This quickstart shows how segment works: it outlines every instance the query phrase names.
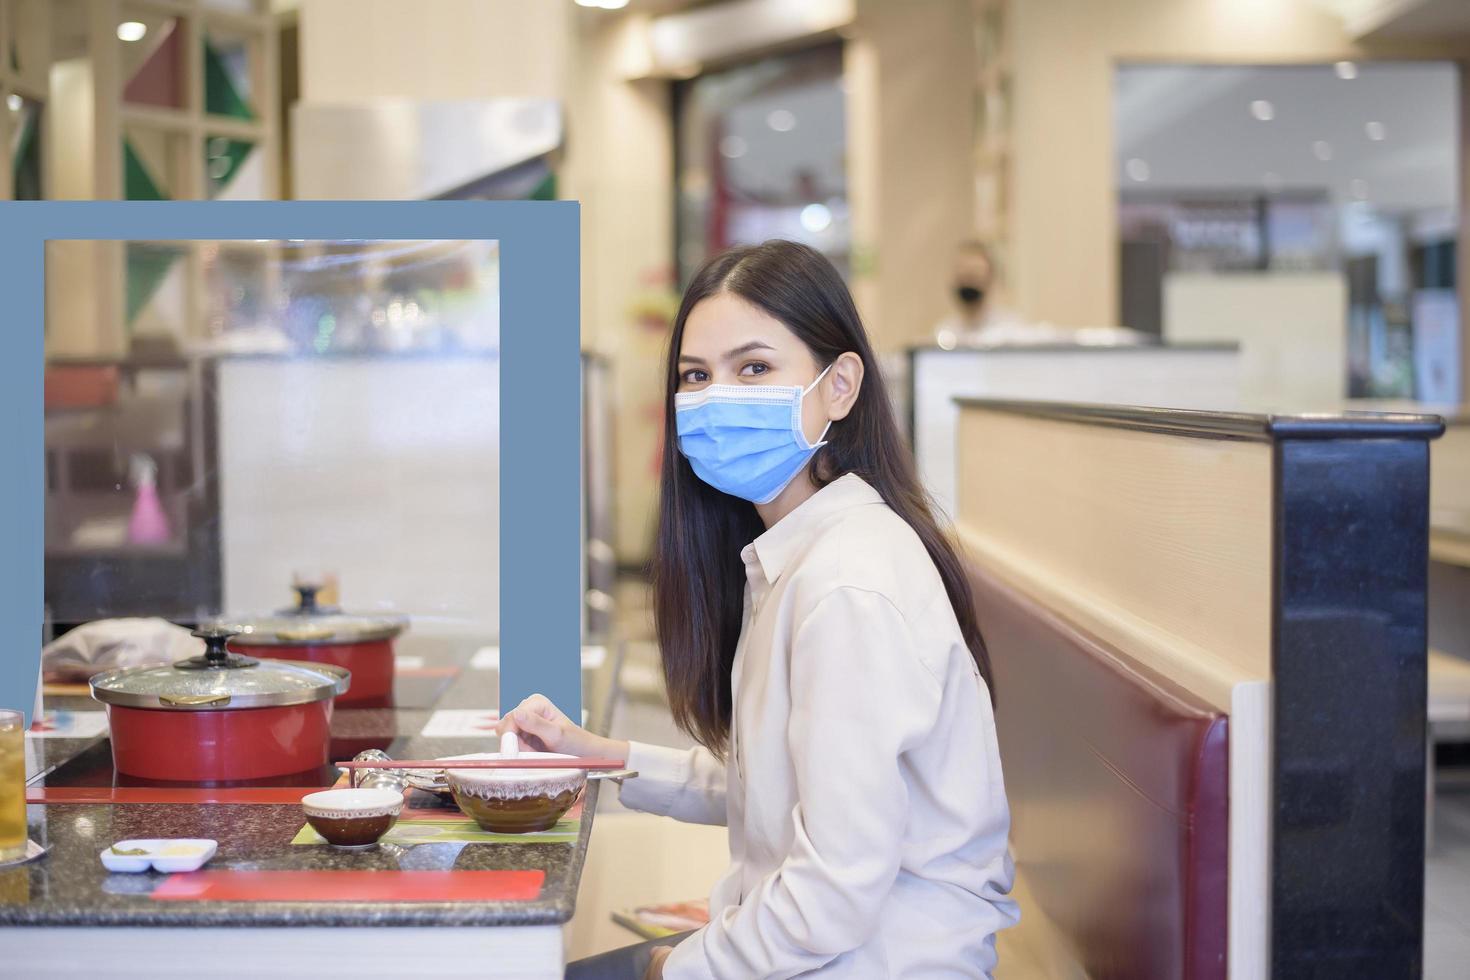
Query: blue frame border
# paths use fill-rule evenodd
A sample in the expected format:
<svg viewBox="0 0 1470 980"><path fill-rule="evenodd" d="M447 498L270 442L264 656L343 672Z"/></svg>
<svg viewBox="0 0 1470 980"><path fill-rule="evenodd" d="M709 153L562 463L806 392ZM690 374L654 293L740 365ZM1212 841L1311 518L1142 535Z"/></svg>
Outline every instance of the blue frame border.
<svg viewBox="0 0 1470 980"><path fill-rule="evenodd" d="M0 202L0 295L4 296L6 353L0 360L0 418L7 420L7 462L0 469L0 704L31 714L39 681L39 651L43 614L44 508L44 242L49 239L137 240L282 239L492 239L500 240L501 334L501 646L500 702L507 710L532 692L543 692L574 719L581 707L579 588L581 455L579 206L577 202L87 202Z"/></svg>

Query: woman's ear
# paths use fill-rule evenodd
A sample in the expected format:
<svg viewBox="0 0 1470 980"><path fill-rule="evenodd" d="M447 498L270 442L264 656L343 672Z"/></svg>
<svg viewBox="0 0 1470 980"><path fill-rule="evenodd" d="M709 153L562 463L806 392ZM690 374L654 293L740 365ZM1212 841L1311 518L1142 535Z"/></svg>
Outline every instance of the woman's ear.
<svg viewBox="0 0 1470 980"><path fill-rule="evenodd" d="M826 383L828 395L827 402L827 410L828 418L834 421L846 418L855 403L864 379L864 366L861 358L854 352L844 352L833 362Z"/></svg>

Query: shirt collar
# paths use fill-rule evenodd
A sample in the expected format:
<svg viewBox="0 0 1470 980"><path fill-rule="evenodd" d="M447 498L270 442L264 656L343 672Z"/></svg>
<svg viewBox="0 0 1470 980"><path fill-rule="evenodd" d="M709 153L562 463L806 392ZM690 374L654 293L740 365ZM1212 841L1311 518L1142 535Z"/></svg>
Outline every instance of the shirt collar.
<svg viewBox="0 0 1470 980"><path fill-rule="evenodd" d="M774 525L759 536L742 551L742 558L751 571L757 566L768 583L774 584L792 558L804 549L810 538L837 515L853 507L883 503L881 495L856 473L848 473L821 488Z"/></svg>

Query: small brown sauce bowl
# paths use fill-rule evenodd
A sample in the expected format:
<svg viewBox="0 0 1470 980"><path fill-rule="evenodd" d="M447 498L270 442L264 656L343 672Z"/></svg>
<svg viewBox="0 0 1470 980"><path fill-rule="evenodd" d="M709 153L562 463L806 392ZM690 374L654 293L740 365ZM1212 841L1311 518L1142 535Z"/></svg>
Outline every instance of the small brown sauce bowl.
<svg viewBox="0 0 1470 980"><path fill-rule="evenodd" d="M402 793L387 789L333 789L310 794L303 798L302 805L308 824L332 846L346 850L365 850L375 846L381 837L396 824L404 803Z"/></svg>

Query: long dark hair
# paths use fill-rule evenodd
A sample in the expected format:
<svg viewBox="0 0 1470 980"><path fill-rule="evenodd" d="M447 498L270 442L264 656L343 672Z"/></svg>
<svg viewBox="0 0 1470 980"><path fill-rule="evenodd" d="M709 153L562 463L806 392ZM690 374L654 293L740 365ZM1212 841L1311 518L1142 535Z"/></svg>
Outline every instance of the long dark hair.
<svg viewBox="0 0 1470 980"><path fill-rule="evenodd" d="M806 474L818 488L850 472L861 476L918 535L939 572L966 642L988 686L992 675L962 565L949 538L940 530L901 436L874 353L845 283L829 261L813 249L791 241L774 240L724 251L701 267L685 293L676 318L667 357L660 511L652 569L656 630L673 717L681 728L711 750L723 755L732 713L731 671L742 618L745 575L740 550L765 530L753 504L718 491L701 481L677 448L674 398L680 379L678 360L687 317L700 301L725 291L758 307L790 329L823 367L847 351L860 356L865 371L856 401L845 419L834 422Z"/></svg>

